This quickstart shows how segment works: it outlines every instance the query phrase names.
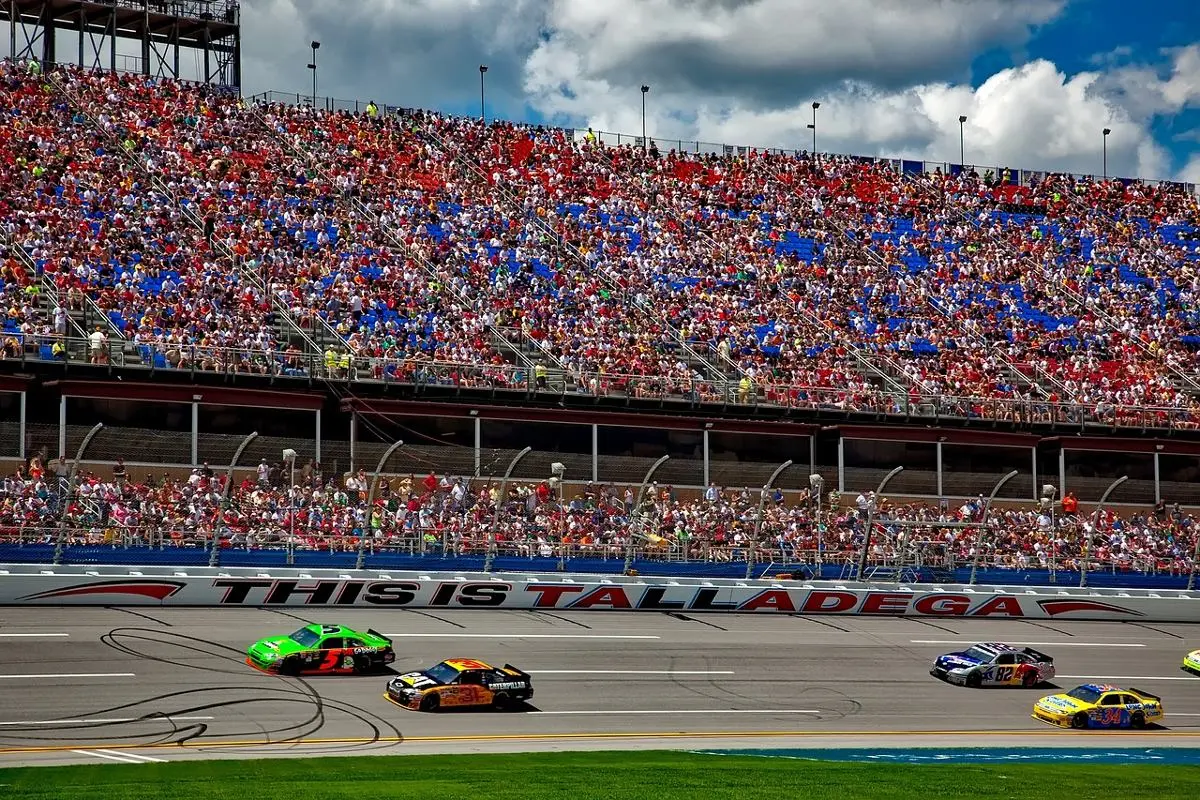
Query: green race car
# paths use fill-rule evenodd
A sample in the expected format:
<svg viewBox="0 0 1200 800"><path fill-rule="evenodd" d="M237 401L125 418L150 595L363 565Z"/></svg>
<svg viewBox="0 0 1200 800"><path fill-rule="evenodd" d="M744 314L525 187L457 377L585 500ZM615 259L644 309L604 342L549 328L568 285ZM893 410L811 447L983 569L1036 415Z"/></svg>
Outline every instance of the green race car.
<svg viewBox="0 0 1200 800"><path fill-rule="evenodd" d="M282 675L343 674L360 674L377 670L394 661L395 655L391 640L373 630L363 633L341 625L310 624L289 635L268 637L257 641L248 648L246 663L259 670Z"/></svg>
<svg viewBox="0 0 1200 800"><path fill-rule="evenodd" d="M1184 671L1200 676L1200 650L1193 650L1185 655L1181 669Z"/></svg>

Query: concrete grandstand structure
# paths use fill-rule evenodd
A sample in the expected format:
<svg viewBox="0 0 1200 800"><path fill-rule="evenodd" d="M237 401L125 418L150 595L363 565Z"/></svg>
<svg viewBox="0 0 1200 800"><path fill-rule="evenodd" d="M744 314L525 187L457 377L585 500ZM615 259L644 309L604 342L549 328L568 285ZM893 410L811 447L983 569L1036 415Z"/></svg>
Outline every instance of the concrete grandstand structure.
<svg viewBox="0 0 1200 800"><path fill-rule="evenodd" d="M1167 503L1197 504L1200 318L1195 313L1200 206L1193 187L866 158L728 148L715 152L639 140L607 146L596 133L454 118L428 112L269 95L245 99L213 87L134 74L2 66L3 244L4 453L27 470L4 484L0 522L12 558L64 557L64 544L86 561L128 544L200 561L261 547L303 555L384 551L407 557L593 559L612 564L781 564L847 570L860 550L877 566L949 571L979 564L1005 570L1076 571L1094 532L1093 570L1187 581L1195 569L1194 518ZM268 460L268 475L222 483L219 476L248 432L262 432L242 463ZM52 461L73 455L94 421L104 421L77 487L70 465L56 483ZM403 441L383 470L410 483L373 494L369 474L391 441ZM887 504L866 495L894 464L906 465L890 490L915 501ZM981 519L980 497L1014 468L995 519ZM298 454L302 481L274 466L284 448ZM1089 515L1113 478L1130 476L1095 519ZM878 522L888 535L868 554L861 536ZM199 472L144 481L161 463ZM513 466L511 488L499 478L525 446L534 451ZM130 462L119 479L94 463ZM758 493L774 473L781 498ZM810 474L823 476L823 490L808 495Z"/></svg>

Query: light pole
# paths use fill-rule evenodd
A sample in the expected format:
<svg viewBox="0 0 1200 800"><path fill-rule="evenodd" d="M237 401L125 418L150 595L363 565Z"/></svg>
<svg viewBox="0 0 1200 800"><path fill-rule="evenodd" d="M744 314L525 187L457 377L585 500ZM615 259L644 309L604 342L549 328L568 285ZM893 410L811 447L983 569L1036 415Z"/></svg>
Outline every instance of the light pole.
<svg viewBox="0 0 1200 800"><path fill-rule="evenodd" d="M964 125L968 118L964 115L960 115L958 119L960 126L960 167L965 168L965 140Z"/></svg>
<svg viewBox="0 0 1200 800"><path fill-rule="evenodd" d="M282 451L283 460L289 465L289 485L288 489L289 499L289 529L288 542L286 550L287 556L287 563L290 567L294 562L295 523L296 511L296 498L294 488L295 461L298 453L293 449L289 448Z"/></svg>
<svg viewBox="0 0 1200 800"><path fill-rule="evenodd" d="M767 494L779 476L783 472L793 464L793 460L788 460L775 469L760 492L760 501L758 507L753 535L747 560L746 579L750 578L752 574L752 567L756 560L755 557L762 525Z"/></svg>
<svg viewBox="0 0 1200 800"><path fill-rule="evenodd" d="M1103 145L1102 152L1102 159L1103 179L1107 181L1107 138L1111 133L1111 129L1105 127L1102 131L1102 141Z"/></svg>
<svg viewBox="0 0 1200 800"><path fill-rule="evenodd" d="M817 577L819 578L823 563L823 542L824 530L821 522L822 518L823 491L825 483L823 476L814 472L809 477L810 494L816 496L816 514L813 524L817 539L817 566L818 572Z"/></svg>
<svg viewBox="0 0 1200 800"><path fill-rule="evenodd" d="M67 531L67 514L74 493L79 463L95 435L104 427L102 423L97 423L83 439L77 451L75 459L71 464L69 468L66 492L60 503L60 528L53 559L53 565L60 565Z"/></svg>
<svg viewBox="0 0 1200 800"><path fill-rule="evenodd" d="M1081 566L1080 588L1087 588L1087 575L1093 540L1098 526L1101 513L1104 505L1115 489L1128 480L1128 475L1119 478L1110 485L1102 496L1095 509L1093 515L1091 527L1085 542L1085 548Z"/></svg>
<svg viewBox="0 0 1200 800"><path fill-rule="evenodd" d="M1057 534L1057 521L1055 511L1055 504L1058 488L1052 484L1043 484L1041 495L1041 504L1043 511L1049 510L1052 527L1051 539L1049 545L1049 583L1056 583L1056 572L1055 541Z"/></svg>
<svg viewBox="0 0 1200 800"><path fill-rule="evenodd" d="M306 66L312 73L312 105L315 110L316 106L317 86L317 59L316 54L321 45L319 41L313 40L310 44L312 52L312 61Z"/></svg>
<svg viewBox="0 0 1200 800"><path fill-rule="evenodd" d="M505 495L508 481L518 462L532 450L532 446L526 446L510 462L502 479L496 501L491 529L488 534L488 542L484 568L484 572L490 572L495 555L496 543L496 534L499 523L500 511L505 502Z"/></svg>
<svg viewBox="0 0 1200 800"><path fill-rule="evenodd" d="M489 68L487 65L479 65L480 85L480 111L481 123L486 124L485 105L485 75Z"/></svg>
<svg viewBox="0 0 1200 800"><path fill-rule="evenodd" d="M868 561L872 529L874 522L875 509L886 486L890 480L903 470L903 466L898 466L886 475L877 487L874 498L874 502L868 506L868 510L862 554L860 560L857 579L863 581Z"/></svg>
<svg viewBox="0 0 1200 800"><path fill-rule="evenodd" d="M994 487L985 504L982 515L982 528L984 534L988 531L988 519L992 502L1006 483L1019 474L1019 470L1012 470L1000 479ZM973 586L976 582L976 575L983 547L982 534L977 538L975 557L972 564L969 583Z"/></svg>
<svg viewBox="0 0 1200 800"><path fill-rule="evenodd" d="M640 522L644 497L652 477L659 467L669 459L669 455L663 455L649 469L645 475L640 488L632 514L634 518ZM632 568L635 550L634 545L635 538L634 529L634 519L631 519L628 524L627 535L627 548L624 566L624 572L629 573Z"/></svg>
<svg viewBox="0 0 1200 800"><path fill-rule="evenodd" d="M382 455L373 474L368 494L366 514L367 514L366 532L360 538L356 562L356 569L360 570L364 568L365 550L365 541L371 533L370 527L374 498L382 471L394 452L405 443L401 440L397 440ZM422 535L418 530L418 535Z"/></svg>
<svg viewBox="0 0 1200 800"><path fill-rule="evenodd" d="M646 96L650 89L649 85L641 85L640 89L642 101L642 134L643 150L648 152L648 143L646 133Z"/></svg>
<svg viewBox="0 0 1200 800"><path fill-rule="evenodd" d="M817 150L817 111L821 104L815 101L811 103L812 115L812 123L808 124L806 127L812 131L812 153L815 157Z"/></svg>

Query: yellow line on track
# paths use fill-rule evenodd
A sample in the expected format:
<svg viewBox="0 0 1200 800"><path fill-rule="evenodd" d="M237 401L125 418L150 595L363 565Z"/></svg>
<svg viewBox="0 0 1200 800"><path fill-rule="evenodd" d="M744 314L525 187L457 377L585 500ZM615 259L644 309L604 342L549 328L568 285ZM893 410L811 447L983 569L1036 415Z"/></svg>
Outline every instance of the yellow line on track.
<svg viewBox="0 0 1200 800"><path fill-rule="evenodd" d="M214 748L295 747L327 745L356 745L451 742L577 740L590 739L653 739L794 737L798 738L890 736L958 736L995 737L1008 736L1037 737L1060 736L1147 737L1162 736L1195 738L1200 736L1200 731L1103 731L1025 730L987 731L968 730L918 731L907 730L864 731L718 731L696 732L591 732L569 733L481 734L397 737L314 738L291 741L227 741L141 744L101 743L68 744L47 746L0 748L0 754L39 753L101 748L119 750L185 748L199 750Z"/></svg>

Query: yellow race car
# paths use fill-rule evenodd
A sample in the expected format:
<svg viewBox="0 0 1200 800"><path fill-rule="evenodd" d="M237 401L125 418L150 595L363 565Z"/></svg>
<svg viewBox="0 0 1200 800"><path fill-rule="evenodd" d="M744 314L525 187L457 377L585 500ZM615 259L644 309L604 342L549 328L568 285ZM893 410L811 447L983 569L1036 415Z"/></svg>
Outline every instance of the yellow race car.
<svg viewBox="0 0 1200 800"><path fill-rule="evenodd" d="M388 682L385 696L389 701L408 709L431 712L450 707L489 707L502 710L516 706L534 696L531 675L508 664L499 669L479 660L456 658L445 660L427 670L404 673Z"/></svg>
<svg viewBox="0 0 1200 800"><path fill-rule="evenodd" d="M1035 704L1032 717L1055 726L1079 729L1098 728L1143 728L1149 723L1161 723L1164 718L1164 708L1160 697L1135 688L1126 689L1106 684L1085 684L1065 693L1044 697Z"/></svg>
<svg viewBox="0 0 1200 800"><path fill-rule="evenodd" d="M1185 655L1181 669L1192 674L1200 676L1200 650L1194 650Z"/></svg>

